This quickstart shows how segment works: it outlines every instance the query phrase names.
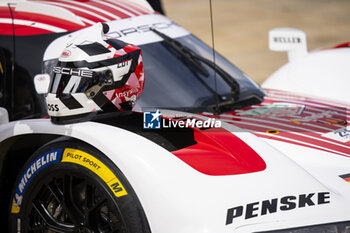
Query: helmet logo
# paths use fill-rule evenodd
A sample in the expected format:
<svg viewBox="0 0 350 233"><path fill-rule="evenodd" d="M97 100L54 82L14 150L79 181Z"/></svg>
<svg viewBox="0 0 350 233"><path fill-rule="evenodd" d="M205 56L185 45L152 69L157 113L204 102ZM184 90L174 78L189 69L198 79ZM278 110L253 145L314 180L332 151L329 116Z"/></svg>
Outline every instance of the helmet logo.
<svg viewBox="0 0 350 233"><path fill-rule="evenodd" d="M130 60L126 60L128 61L124 61L117 64L117 68L121 68L126 66L130 64L128 63L132 61Z"/></svg>
<svg viewBox="0 0 350 233"><path fill-rule="evenodd" d="M126 97L128 97L134 93L134 91L132 90L128 90L123 92L117 93L116 92L116 96L119 98Z"/></svg>
<svg viewBox="0 0 350 233"><path fill-rule="evenodd" d="M71 54L72 53L68 50L64 50L61 55L61 57L65 58L70 56Z"/></svg>
<svg viewBox="0 0 350 233"><path fill-rule="evenodd" d="M61 74L72 75L84 77L91 78L93 77L93 71L90 70L80 69L67 68L61 67L54 67L53 70L54 73Z"/></svg>

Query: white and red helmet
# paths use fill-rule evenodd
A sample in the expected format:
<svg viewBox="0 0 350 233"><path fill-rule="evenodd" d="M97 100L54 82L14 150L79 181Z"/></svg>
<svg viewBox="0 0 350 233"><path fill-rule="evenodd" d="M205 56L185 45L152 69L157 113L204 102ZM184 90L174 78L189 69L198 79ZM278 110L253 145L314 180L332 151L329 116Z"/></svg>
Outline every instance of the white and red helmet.
<svg viewBox="0 0 350 233"><path fill-rule="evenodd" d="M104 35L108 30L108 25L99 23L77 36L68 44L58 60L57 64L53 69L49 92L46 98L48 108L48 112L53 122L58 123L63 123L69 121L80 121L104 113L119 112L131 110L142 91L144 86L144 74L141 49L138 47Z"/></svg>

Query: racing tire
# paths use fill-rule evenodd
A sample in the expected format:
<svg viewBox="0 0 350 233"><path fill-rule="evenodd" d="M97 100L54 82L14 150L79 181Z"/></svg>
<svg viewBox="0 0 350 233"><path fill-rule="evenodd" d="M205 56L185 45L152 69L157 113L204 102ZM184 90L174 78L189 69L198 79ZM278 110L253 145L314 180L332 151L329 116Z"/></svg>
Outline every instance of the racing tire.
<svg viewBox="0 0 350 233"><path fill-rule="evenodd" d="M19 174L13 191L9 217L9 232L65 232L88 233L104 232L121 233L149 233L150 231L146 218L138 198L122 172L103 154L94 148L81 142L64 139L47 144L36 151L24 166Z"/></svg>

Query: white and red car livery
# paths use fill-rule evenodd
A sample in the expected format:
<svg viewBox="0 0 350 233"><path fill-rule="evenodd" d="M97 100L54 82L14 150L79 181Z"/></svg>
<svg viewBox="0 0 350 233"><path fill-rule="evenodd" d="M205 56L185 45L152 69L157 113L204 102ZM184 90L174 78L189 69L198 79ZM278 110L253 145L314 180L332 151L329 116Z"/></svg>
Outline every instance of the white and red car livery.
<svg viewBox="0 0 350 233"><path fill-rule="evenodd" d="M281 141L312 148L345 156L349 156L349 139L347 126L349 119L347 113L347 106L327 103L323 101L318 101L314 98L310 98L281 91L273 90L266 90L267 93L262 104L253 106L243 110L221 114L219 118L224 121L235 125L243 129L246 129L259 137Z"/></svg>
<svg viewBox="0 0 350 233"><path fill-rule="evenodd" d="M346 47L308 53L302 32L290 29L276 29L271 36L272 49L289 52L290 62L265 81L262 89L237 68L217 54L215 64L211 63L212 50L188 32L165 17L155 12L143 1L75 1L55 0L49 1L28 1L0 2L0 151L0 208L3 224L11 232L141 232L165 233L286 232L348 232L350 227L350 135L348 109L346 71L350 49ZM145 76L145 89L135 107L135 112L82 123L58 125L45 118L47 111L42 95L36 94L33 79L36 75L51 72L68 41L83 30L97 22L106 22L110 28L109 35L142 48ZM340 95L331 85L342 82ZM160 128L149 129L157 120Z"/></svg>
<svg viewBox="0 0 350 233"><path fill-rule="evenodd" d="M42 1L20 1L4 2L0 3L1 25L2 25L1 34L8 35L13 34L12 25L14 26L15 34L21 36L36 35L48 33L59 33L78 30L87 27L91 26L99 22L104 22L116 20L154 13L153 9L146 3L139 1L58 1Z"/></svg>

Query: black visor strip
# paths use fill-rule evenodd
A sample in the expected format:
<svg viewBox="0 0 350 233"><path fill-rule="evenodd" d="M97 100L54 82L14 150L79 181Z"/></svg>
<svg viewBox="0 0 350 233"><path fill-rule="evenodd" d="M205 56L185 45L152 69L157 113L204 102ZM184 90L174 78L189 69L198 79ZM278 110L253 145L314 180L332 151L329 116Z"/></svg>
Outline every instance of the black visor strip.
<svg viewBox="0 0 350 233"><path fill-rule="evenodd" d="M60 100L67 108L71 110L81 108L83 107L72 95L68 94L58 94L57 96Z"/></svg>
<svg viewBox="0 0 350 233"><path fill-rule="evenodd" d="M132 62L128 73L123 76L122 80L119 81L118 84L120 87L124 86L127 81L132 73L135 72L138 62L138 59L140 54L140 50L137 50L138 52L136 59L135 57L132 58Z"/></svg>
<svg viewBox="0 0 350 233"><path fill-rule="evenodd" d="M74 62L58 62L57 66L71 68L81 68L86 67L90 69L92 69L104 67L114 65L130 59L135 60L133 59L138 60L139 55L141 50L139 49L134 51L133 51L124 55L117 57L99 61L95 62L88 62L85 60L78 61Z"/></svg>
<svg viewBox="0 0 350 233"><path fill-rule="evenodd" d="M101 44L96 42L94 42L94 43L82 45L77 45L77 47L84 51L86 53L91 56L103 54L112 52Z"/></svg>
<svg viewBox="0 0 350 233"><path fill-rule="evenodd" d="M119 50L127 46L128 46L128 44L120 40L114 39L110 39L106 40L107 43L116 49Z"/></svg>
<svg viewBox="0 0 350 233"><path fill-rule="evenodd" d="M93 99L93 100L103 111L104 112L119 112L119 109L104 95L101 91L100 93L96 95Z"/></svg>
<svg viewBox="0 0 350 233"><path fill-rule="evenodd" d="M114 84L112 85L105 86L100 90L102 91L106 91L108 90L120 88L124 86L128 80L130 76L133 72L135 72L138 62L138 60L140 53L141 50L137 50L138 52L139 53L135 53L132 59L132 62L128 73L123 76L121 80L114 82Z"/></svg>

